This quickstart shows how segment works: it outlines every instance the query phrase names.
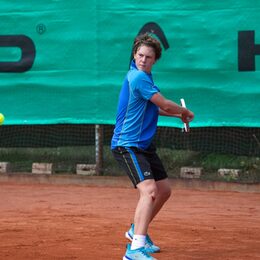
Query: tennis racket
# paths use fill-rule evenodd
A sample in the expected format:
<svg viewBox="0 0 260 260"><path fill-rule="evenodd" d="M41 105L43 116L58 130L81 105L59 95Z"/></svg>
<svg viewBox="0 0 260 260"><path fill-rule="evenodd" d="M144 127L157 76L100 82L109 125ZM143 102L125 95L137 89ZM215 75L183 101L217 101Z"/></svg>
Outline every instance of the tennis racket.
<svg viewBox="0 0 260 260"><path fill-rule="evenodd" d="M184 132L189 132L190 130L189 123L184 123L183 126L184 126L183 129ZM181 106L186 108L186 104L184 99L182 98L180 99L181 103Z"/></svg>

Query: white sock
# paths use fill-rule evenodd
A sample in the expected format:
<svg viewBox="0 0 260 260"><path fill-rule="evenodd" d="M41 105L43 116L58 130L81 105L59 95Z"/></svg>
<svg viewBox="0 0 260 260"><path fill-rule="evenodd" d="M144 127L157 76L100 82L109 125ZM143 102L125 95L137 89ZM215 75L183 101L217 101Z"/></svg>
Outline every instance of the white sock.
<svg viewBox="0 0 260 260"><path fill-rule="evenodd" d="M144 235L134 235L133 238L131 246L131 250L137 249L145 246L146 236Z"/></svg>

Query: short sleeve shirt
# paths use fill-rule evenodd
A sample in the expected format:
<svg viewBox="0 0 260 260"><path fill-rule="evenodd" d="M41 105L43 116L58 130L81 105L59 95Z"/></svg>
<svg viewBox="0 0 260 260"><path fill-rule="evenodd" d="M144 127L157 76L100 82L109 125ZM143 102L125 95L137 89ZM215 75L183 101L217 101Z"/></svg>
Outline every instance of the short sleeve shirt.
<svg viewBox="0 0 260 260"><path fill-rule="evenodd" d="M133 60L130 69L127 74L122 86L120 94L117 112L116 123L112 139L111 148L113 149L118 146L129 147L137 147L143 149L148 148L152 141L157 129L158 113L159 108L149 100L154 94L159 92L159 89L154 84L151 74L138 70Z"/></svg>

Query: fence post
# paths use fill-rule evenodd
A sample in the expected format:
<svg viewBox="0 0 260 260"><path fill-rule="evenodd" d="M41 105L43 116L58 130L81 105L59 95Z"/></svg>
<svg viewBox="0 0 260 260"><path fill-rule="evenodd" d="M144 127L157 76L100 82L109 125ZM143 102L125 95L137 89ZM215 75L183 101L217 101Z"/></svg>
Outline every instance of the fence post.
<svg viewBox="0 0 260 260"><path fill-rule="evenodd" d="M103 138L103 126L101 125L95 125L95 141L96 159L96 173L97 175L101 175L103 172Z"/></svg>

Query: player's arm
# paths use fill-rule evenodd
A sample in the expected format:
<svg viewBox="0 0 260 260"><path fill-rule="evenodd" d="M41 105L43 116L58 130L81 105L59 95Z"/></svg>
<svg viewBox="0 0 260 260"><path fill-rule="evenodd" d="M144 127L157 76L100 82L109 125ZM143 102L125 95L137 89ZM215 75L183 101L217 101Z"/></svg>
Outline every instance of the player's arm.
<svg viewBox="0 0 260 260"><path fill-rule="evenodd" d="M194 116L193 112L192 112L186 108L181 106L174 102L165 98L158 92L159 93L155 93L151 98L150 101L159 107L159 114L164 116L168 116L177 117L181 118L183 122L187 123L191 121L193 121L192 120Z"/></svg>
<svg viewBox="0 0 260 260"><path fill-rule="evenodd" d="M159 115L163 116L167 116L181 118L181 114L175 114L169 113L160 108L159 109Z"/></svg>

